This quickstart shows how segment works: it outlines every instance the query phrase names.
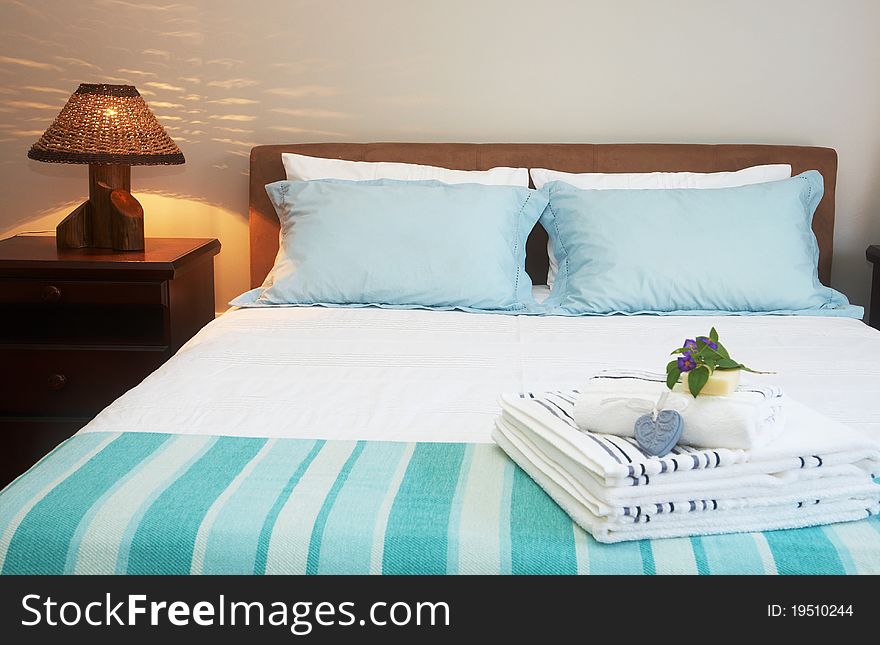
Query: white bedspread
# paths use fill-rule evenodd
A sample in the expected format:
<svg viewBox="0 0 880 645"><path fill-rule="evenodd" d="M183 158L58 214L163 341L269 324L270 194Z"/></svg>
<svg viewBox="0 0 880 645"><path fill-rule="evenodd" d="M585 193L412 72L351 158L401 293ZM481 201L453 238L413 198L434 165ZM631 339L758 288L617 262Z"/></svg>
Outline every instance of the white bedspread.
<svg viewBox="0 0 880 645"><path fill-rule="evenodd" d="M82 432L112 431L311 438L473 442L490 443L500 393L578 388L590 375L607 368L664 369L670 350L714 325L733 355L755 369L778 371L775 380L793 397L846 424L862 429L880 441L880 333L859 321L842 318L796 317L533 317L446 312L297 307L292 308L232 310L207 326L166 364L100 414Z"/></svg>

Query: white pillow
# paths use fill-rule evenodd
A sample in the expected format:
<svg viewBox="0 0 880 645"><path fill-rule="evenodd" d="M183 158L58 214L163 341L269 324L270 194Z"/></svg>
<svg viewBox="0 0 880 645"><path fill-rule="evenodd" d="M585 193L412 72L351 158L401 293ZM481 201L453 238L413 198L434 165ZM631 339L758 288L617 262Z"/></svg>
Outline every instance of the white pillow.
<svg viewBox="0 0 880 645"><path fill-rule="evenodd" d="M530 169L531 177L536 188L541 189L543 185L552 181L562 181L579 189L667 189L690 188L727 188L791 178L791 166L787 163L755 166L736 171L706 173L684 172L618 173L570 173L554 170L536 168Z"/></svg>
<svg viewBox="0 0 880 645"><path fill-rule="evenodd" d="M620 173L570 173L548 169L536 168L530 169L531 178L536 188L540 189L546 184L553 181L561 181L580 189L667 189L688 188L701 189L734 187L780 180L791 178L791 166L787 164L772 164L755 166L736 171L708 173L682 172ZM558 263L548 242L548 250L550 262L547 280L548 286L552 287L558 268Z"/></svg>
<svg viewBox="0 0 880 645"><path fill-rule="evenodd" d="M387 179L411 181L424 180L435 180L449 184L473 183L487 185L505 185L523 187L529 187L528 169L520 168L498 167L483 171L472 171L454 170L424 165L390 162L367 162L320 158L291 153L282 153L282 160L288 181L326 179L338 179L360 181L364 180Z"/></svg>

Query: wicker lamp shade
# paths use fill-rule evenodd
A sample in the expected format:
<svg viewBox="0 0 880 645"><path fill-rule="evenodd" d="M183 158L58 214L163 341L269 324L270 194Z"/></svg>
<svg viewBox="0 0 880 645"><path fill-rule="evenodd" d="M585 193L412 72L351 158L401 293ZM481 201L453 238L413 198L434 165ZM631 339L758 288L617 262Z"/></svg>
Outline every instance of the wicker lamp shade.
<svg viewBox="0 0 880 645"><path fill-rule="evenodd" d="M94 164L155 165L181 164L185 162L182 152L162 127L134 86L102 84L81 84L46 131L28 152L28 157L45 162Z"/></svg>

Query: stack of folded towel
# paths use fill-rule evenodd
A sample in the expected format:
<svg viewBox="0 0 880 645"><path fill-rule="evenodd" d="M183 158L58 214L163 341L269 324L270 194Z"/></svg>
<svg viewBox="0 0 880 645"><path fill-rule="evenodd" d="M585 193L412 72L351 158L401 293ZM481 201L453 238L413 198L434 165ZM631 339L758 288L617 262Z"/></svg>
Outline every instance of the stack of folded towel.
<svg viewBox="0 0 880 645"><path fill-rule="evenodd" d="M782 396L778 389L742 386L730 397L690 397L685 407L671 395L664 404L680 411L686 423L681 443L668 454L660 458L644 454L633 437L633 420L646 412L666 387L664 376L644 373L601 374L580 391L503 395L493 437L500 447L585 529L601 542L794 528L860 519L880 512L880 486L872 479L880 470L880 445L860 433L786 398L784 424L782 418Z"/></svg>

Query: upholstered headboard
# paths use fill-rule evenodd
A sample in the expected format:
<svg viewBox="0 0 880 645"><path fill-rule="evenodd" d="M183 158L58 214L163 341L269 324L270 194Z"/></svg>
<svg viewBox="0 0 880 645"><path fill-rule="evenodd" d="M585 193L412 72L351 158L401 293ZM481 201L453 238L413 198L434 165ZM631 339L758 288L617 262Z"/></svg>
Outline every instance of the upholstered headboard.
<svg viewBox="0 0 880 645"><path fill-rule="evenodd" d="M292 152L319 157L364 161L390 161L424 164L462 170L483 170L497 166L550 168L571 172L631 172L676 171L710 172L735 170L759 164L790 163L794 174L810 169L819 170L825 179L825 195L816 212L813 225L820 251L819 276L823 283L829 284L831 275L837 154L830 148L770 145L624 144L468 144L446 143L316 143L258 146L252 149L250 160L250 274L252 287L259 286L271 268L278 249L279 221L264 189L265 184L285 178L280 153ZM549 261L546 247L547 235L538 224L529 238L527 248L527 270L537 284L545 282Z"/></svg>

